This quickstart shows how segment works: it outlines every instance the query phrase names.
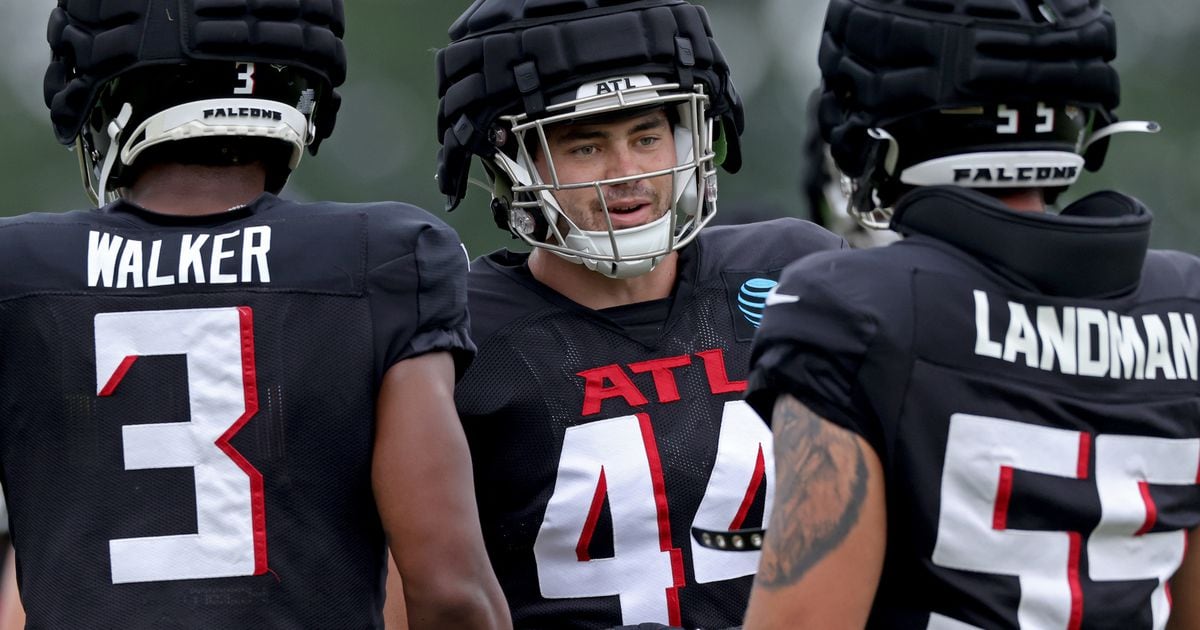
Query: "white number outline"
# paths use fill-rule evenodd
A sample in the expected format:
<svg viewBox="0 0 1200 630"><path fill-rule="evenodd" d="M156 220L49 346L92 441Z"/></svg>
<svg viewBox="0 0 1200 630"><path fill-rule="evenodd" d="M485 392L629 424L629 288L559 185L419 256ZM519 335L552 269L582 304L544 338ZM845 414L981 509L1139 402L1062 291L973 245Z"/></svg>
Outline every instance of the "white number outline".
<svg viewBox="0 0 1200 630"><path fill-rule="evenodd" d="M94 316L98 397L116 396L120 383L140 356L183 355L187 362L190 417L188 421L122 426L125 470L190 467L194 470L196 487L197 534L109 540L113 584L261 575L268 572L263 475L229 442L258 411L252 311L249 307L104 313Z"/></svg>
<svg viewBox="0 0 1200 630"><path fill-rule="evenodd" d="M252 62L238 62L235 67L238 72L237 77L240 84L234 87L233 93L239 95L250 95L254 94L256 83L256 64Z"/></svg>
<svg viewBox="0 0 1200 630"><path fill-rule="evenodd" d="M1037 112L1038 122L1035 128L1035 132L1040 133L1048 133L1053 131L1055 127L1055 110L1042 102L1037 103Z"/></svg>
<svg viewBox="0 0 1200 630"><path fill-rule="evenodd" d="M1020 126L1019 122L1020 116L1019 110L1012 109L1002 104L997 106L997 115L1006 121L996 126L996 133L1008 135L1018 134ZM1055 127L1056 111L1042 102L1038 102L1036 111L1037 121L1034 129L1035 133L1048 133L1053 131Z"/></svg>
<svg viewBox="0 0 1200 630"><path fill-rule="evenodd" d="M1017 576L1022 585L1017 617L1021 628L1080 628L1084 603L1079 572L1080 556L1084 551L1081 532L1007 530L1007 514L1013 474L1016 469L1069 478L1087 479L1093 440L1097 487L1101 501L1101 519L1087 537L1088 577L1093 581L1159 580L1150 601L1154 629L1164 628L1171 608L1165 583L1181 564L1187 539L1184 530L1151 532L1157 512L1147 484L1196 485L1200 471L1200 439L1174 439L1105 434L1098 435L1014 421L959 413L951 416L942 481L938 531L932 559L935 565L953 569ZM927 627L932 630L972 627L934 612Z"/></svg>
<svg viewBox="0 0 1200 630"><path fill-rule="evenodd" d="M996 133L1001 134L1017 134L1019 130L1019 111L1011 109L1005 105L999 105L997 109L997 115L1008 122L997 126Z"/></svg>

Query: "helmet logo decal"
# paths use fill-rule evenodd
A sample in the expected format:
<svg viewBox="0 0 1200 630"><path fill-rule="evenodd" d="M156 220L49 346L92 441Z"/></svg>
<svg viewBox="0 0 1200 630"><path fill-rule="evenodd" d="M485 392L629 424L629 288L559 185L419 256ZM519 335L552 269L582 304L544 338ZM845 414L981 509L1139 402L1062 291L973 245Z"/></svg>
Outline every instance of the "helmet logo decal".
<svg viewBox="0 0 1200 630"><path fill-rule="evenodd" d="M654 85L646 75L630 75L619 77L613 77L580 85L576 92L576 100L606 95L613 95L622 91L649 87ZM645 93L639 97L643 99L656 96L652 93ZM634 100L638 97L634 97L629 100Z"/></svg>
<svg viewBox="0 0 1200 630"><path fill-rule="evenodd" d="M1077 154L1065 151L993 151L974 153L966 153L927 160L904 169L899 177L903 183L920 186L939 185L954 185L978 188L1003 188L1040 186L1067 186L1075 182L1083 171L1084 158Z"/></svg>
<svg viewBox="0 0 1200 630"><path fill-rule="evenodd" d="M595 89L596 95L605 94L609 94L622 89L631 89L635 87L627 76L626 78L613 80L596 84Z"/></svg>
<svg viewBox="0 0 1200 630"><path fill-rule="evenodd" d="M1079 168L1074 166L1060 167L1044 167L1020 166L1011 171L1003 166L998 167L955 168L953 174L955 184L969 182L978 184L982 182L1004 184L1028 184L1062 180L1075 180L1079 175Z"/></svg>
<svg viewBox="0 0 1200 630"><path fill-rule="evenodd" d="M205 109L202 117L206 120L214 118L245 118L266 120L283 121L283 112L257 107L229 107L227 108L219 108Z"/></svg>
<svg viewBox="0 0 1200 630"><path fill-rule="evenodd" d="M748 280L742 284L738 294L738 309L753 328L758 328L761 324L768 296L773 288L779 284L776 280L755 277Z"/></svg>

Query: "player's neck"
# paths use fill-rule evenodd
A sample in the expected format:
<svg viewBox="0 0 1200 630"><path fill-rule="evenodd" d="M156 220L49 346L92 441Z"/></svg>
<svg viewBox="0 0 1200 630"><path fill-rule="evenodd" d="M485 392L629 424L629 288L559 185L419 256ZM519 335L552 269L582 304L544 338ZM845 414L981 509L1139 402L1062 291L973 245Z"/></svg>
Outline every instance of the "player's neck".
<svg viewBox="0 0 1200 630"><path fill-rule="evenodd" d="M236 166L201 166L170 163L150 165L126 191L125 198L132 203L161 214L187 216L200 216L219 213L249 203L265 191L266 171L259 163Z"/></svg>
<svg viewBox="0 0 1200 630"><path fill-rule="evenodd" d="M1042 213L1046 212L1046 204L1043 190L1038 188L1031 188L996 194L995 196L1010 208L1019 212L1031 212Z"/></svg>
<svg viewBox="0 0 1200 630"><path fill-rule="evenodd" d="M633 278L623 279L613 279L588 269L584 265L570 262L547 250L535 249L530 256L529 265L531 272L536 279L571 300L586 307L596 310L665 298L671 294L676 279L678 254L674 251L668 255L650 272Z"/></svg>

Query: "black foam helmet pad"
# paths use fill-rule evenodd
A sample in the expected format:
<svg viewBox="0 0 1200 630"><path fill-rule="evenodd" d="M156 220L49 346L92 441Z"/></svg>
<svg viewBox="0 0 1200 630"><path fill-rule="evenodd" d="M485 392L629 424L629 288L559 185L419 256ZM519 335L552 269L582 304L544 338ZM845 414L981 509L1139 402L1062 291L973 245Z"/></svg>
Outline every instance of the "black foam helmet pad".
<svg viewBox="0 0 1200 630"><path fill-rule="evenodd" d="M309 149L315 153L320 141L331 134L341 99L334 89L344 83L346 75L346 54L343 42L345 20L342 0L84 0L59 0L49 19L48 36L53 58L45 74L44 95L59 142L71 145L84 124L101 88L114 77L137 68L194 61L241 61L282 64L306 70L327 84L327 100L316 109L318 135Z"/></svg>
<svg viewBox="0 0 1200 630"><path fill-rule="evenodd" d="M1116 56L1116 23L1097 0L831 0L818 55L824 83L819 118L823 138L831 144L835 159L846 174L856 178L866 169L866 130L931 110L991 103L1043 102L1074 105L1100 112L1106 119L1116 119L1112 112L1119 103L1119 80L1110 63ZM1052 21L1038 10L1041 4L1052 14Z"/></svg>

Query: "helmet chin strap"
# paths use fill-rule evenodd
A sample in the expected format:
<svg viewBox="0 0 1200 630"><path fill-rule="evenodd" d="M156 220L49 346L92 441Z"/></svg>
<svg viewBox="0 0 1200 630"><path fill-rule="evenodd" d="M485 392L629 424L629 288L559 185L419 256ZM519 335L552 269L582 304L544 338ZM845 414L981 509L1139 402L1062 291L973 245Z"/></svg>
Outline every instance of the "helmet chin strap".
<svg viewBox="0 0 1200 630"><path fill-rule="evenodd" d="M1083 147L1083 151L1096 142L1110 136L1121 133L1147 133L1152 134L1159 133L1162 128L1159 123L1152 121L1124 121L1111 124L1104 127L1097 131L1088 138Z"/></svg>
<svg viewBox="0 0 1200 630"><path fill-rule="evenodd" d="M110 201L107 197L109 191L107 189L109 177L120 153L120 138L133 113L132 105L128 102L123 105L119 114L108 126L106 130L110 140L109 149L106 153L105 159L99 176L100 180L97 195L97 204L102 206Z"/></svg>

